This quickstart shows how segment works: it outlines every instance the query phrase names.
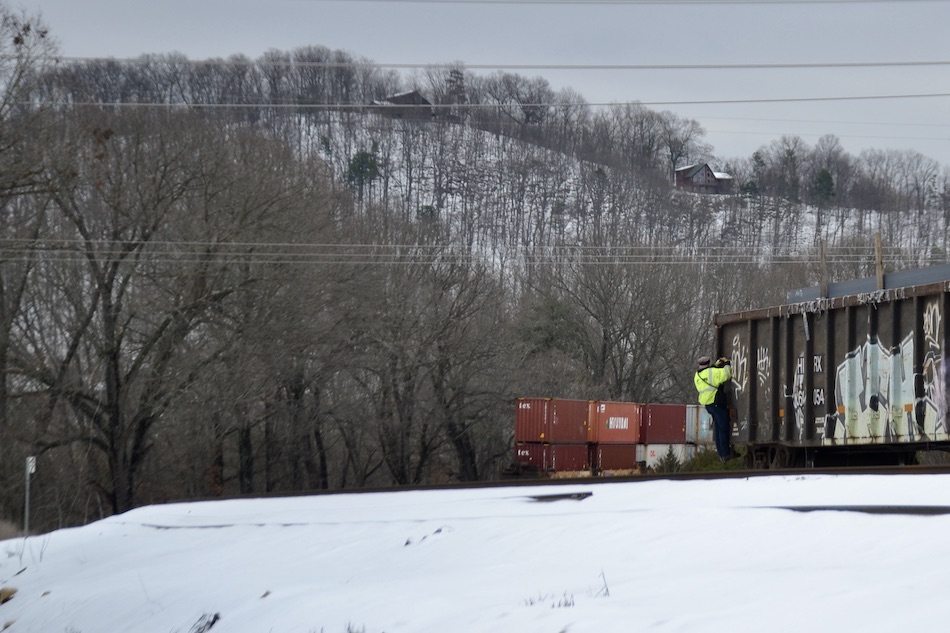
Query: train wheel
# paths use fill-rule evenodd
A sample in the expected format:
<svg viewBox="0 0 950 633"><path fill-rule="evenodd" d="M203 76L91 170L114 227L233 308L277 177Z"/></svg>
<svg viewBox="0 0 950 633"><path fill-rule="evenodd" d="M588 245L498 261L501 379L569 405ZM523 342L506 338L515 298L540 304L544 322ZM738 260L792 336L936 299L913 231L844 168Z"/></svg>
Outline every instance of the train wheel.
<svg viewBox="0 0 950 633"><path fill-rule="evenodd" d="M778 466L773 465L776 463L776 447L769 445L761 446L749 447L746 457L747 463L752 469L759 470L767 470Z"/></svg>
<svg viewBox="0 0 950 633"><path fill-rule="evenodd" d="M788 467L789 461L789 456L786 447L782 446L778 446L769 448L770 452L769 469L783 469Z"/></svg>

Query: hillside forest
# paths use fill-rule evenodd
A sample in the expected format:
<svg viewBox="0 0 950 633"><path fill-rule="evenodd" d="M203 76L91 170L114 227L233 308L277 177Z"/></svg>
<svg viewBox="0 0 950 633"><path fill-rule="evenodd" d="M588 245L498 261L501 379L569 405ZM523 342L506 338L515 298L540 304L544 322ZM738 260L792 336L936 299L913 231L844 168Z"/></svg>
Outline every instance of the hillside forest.
<svg viewBox="0 0 950 633"><path fill-rule="evenodd" d="M693 359L713 351L713 314L781 304L790 289L874 275L876 235L889 271L945 263L950 226L950 170L913 151L867 151L851 156L832 135L811 145L796 136L781 136L748 157L718 159L697 122L632 103L590 108L574 90L553 90L543 78L439 66L401 74L345 52L319 46L197 62L172 53L134 59L63 61L42 23L0 5L0 420L1 518L23 524L26 457L35 456L30 523L37 531L81 524L140 505L180 499L498 479L511 460L515 398L522 396L691 403ZM703 161L734 177L732 194L702 195L674 187L673 170ZM397 107L391 97L408 94L423 99Z"/></svg>

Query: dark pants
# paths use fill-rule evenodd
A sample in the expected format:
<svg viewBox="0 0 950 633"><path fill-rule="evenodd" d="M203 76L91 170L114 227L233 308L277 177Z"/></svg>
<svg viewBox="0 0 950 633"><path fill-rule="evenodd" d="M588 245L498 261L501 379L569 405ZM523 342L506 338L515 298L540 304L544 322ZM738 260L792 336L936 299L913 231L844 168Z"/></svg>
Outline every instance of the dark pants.
<svg viewBox="0 0 950 633"><path fill-rule="evenodd" d="M728 408L718 405L713 404L706 405L706 409L712 418L713 422L713 432L717 452L721 459L725 460L731 457L730 439L731 433L731 426Z"/></svg>

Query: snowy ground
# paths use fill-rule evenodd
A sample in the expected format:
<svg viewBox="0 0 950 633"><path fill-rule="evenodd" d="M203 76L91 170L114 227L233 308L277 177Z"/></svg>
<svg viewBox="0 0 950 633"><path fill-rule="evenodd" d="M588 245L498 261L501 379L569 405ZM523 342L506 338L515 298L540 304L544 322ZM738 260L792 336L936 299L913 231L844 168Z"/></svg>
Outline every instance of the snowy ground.
<svg viewBox="0 0 950 633"><path fill-rule="evenodd" d="M212 620L211 633L465 633L502 632L577 633L789 631L945 631L946 593L950 578L950 515L788 510L782 506L950 506L950 475L774 477L712 481L665 481L354 494L148 506L86 526L0 543L0 586L17 588L14 598L0 606L0 628L31 633L197 633ZM574 497L536 500L551 495Z"/></svg>

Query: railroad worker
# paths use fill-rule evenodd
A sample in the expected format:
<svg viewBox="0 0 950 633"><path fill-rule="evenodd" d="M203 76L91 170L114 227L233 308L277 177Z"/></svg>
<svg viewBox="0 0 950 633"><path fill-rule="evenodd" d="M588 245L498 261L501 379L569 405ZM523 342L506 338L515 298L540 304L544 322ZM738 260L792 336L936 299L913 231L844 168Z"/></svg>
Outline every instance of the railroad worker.
<svg viewBox="0 0 950 633"><path fill-rule="evenodd" d="M698 392L698 401L700 405L704 405L713 420L713 431L716 449L721 461L726 462L731 456L730 438L731 434L730 416L723 387L733 377L730 359L721 356L713 365L709 356L703 356L697 360L697 370L694 376L694 383Z"/></svg>

